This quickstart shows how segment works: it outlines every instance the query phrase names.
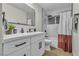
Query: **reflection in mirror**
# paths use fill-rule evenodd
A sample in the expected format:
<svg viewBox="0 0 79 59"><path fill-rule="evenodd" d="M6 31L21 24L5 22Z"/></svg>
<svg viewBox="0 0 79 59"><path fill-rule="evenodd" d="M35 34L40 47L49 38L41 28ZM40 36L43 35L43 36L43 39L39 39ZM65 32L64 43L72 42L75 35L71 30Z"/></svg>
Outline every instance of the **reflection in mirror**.
<svg viewBox="0 0 79 59"><path fill-rule="evenodd" d="M18 24L22 25L26 25L33 26L35 25L35 10L27 5L28 4L22 3L3 3L2 6L2 11L5 12L5 17L8 23Z"/></svg>

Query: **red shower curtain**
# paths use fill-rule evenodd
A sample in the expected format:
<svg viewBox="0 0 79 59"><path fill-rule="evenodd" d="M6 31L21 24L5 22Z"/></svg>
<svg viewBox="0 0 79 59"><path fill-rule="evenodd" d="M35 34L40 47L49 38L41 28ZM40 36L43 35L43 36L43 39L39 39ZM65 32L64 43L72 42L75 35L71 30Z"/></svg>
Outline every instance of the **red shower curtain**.
<svg viewBox="0 0 79 59"><path fill-rule="evenodd" d="M72 52L72 34L71 36L72 25L71 12L69 10L68 12L64 12L60 14L60 21L59 28L58 41L58 47L63 49L65 51Z"/></svg>
<svg viewBox="0 0 79 59"><path fill-rule="evenodd" d="M58 37L58 47L63 49L65 51L72 52L72 36L70 35L65 35L59 34Z"/></svg>

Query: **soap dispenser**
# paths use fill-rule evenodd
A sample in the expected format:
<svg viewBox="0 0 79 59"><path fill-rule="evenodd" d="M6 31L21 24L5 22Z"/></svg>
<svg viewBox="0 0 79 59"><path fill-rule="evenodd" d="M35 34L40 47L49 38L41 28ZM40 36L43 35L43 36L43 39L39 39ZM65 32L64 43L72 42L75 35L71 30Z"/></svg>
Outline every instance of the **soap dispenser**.
<svg viewBox="0 0 79 59"><path fill-rule="evenodd" d="M24 31L22 27L21 29L21 33L24 33Z"/></svg>

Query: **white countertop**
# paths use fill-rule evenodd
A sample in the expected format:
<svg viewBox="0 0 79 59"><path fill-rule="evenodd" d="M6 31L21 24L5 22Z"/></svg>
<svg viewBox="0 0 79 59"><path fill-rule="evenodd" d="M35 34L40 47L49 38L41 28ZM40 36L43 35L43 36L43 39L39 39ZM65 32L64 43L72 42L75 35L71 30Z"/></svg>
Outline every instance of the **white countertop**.
<svg viewBox="0 0 79 59"><path fill-rule="evenodd" d="M3 39L3 43L6 42L10 41L15 40L18 38L25 37L27 37L39 34L43 34L43 32L33 32L31 33L21 33L8 35L4 35Z"/></svg>

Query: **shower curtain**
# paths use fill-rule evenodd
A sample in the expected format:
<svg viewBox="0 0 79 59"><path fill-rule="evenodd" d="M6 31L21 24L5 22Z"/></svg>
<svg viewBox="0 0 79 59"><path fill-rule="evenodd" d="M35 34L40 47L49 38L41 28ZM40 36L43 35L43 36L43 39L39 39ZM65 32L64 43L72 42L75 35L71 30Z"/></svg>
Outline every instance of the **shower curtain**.
<svg viewBox="0 0 79 59"><path fill-rule="evenodd" d="M67 11L67 12L60 13L60 20L59 27L58 40L58 47L63 49L65 51L72 52L72 37L71 33L72 29L72 22L71 15L71 11Z"/></svg>

